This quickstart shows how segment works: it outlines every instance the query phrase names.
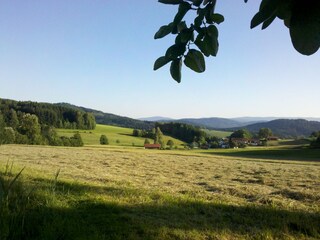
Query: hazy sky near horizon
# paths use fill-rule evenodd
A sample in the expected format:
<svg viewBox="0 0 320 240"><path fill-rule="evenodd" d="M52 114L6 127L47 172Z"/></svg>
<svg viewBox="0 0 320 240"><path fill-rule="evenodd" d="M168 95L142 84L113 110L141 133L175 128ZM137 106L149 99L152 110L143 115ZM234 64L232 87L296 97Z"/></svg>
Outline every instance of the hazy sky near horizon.
<svg viewBox="0 0 320 240"><path fill-rule="evenodd" d="M258 28L250 30L250 20L257 11L260 1L227 0L218 1L216 11L225 15L225 22L218 26L220 47L217 58L206 58L207 71L199 75L184 66L180 85L170 78L169 64L157 71L153 71L153 63L158 57L163 55L168 47L174 43L174 37L167 37L158 41L152 38L160 26L171 22L176 12L176 6L163 5L154 0L141 0L137 1L87 0L68 1L62 0L25 1L21 0L0 0L0 97L18 100L28 100L42 102L66 102L111 113L135 118L151 116L163 116L175 118L192 117L229 117L252 116L301 117L320 117L320 112L318 107L320 83L320 52L308 57L301 55L295 51L291 43L288 29L278 19L267 29L262 31Z"/></svg>

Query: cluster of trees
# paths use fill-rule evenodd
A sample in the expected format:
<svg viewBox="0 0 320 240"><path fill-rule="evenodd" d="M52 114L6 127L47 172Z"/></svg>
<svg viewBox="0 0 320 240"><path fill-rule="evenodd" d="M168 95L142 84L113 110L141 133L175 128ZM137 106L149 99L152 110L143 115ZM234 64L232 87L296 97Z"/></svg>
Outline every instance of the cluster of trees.
<svg viewBox="0 0 320 240"><path fill-rule="evenodd" d="M83 142L80 134L78 132L71 137L58 137L54 127L44 124L40 124L39 120L37 116L33 114L19 112L18 114L15 110L11 109L10 111L9 117L5 115L0 112L0 144L37 144L61 146L83 146Z"/></svg>
<svg viewBox="0 0 320 240"><path fill-rule="evenodd" d="M157 122L156 127L160 128L163 133L170 136L178 139L185 142L190 143L194 142L195 141L199 141L207 137L207 134L198 127L182 123L179 123L171 122L169 123L158 123Z"/></svg>
<svg viewBox="0 0 320 240"><path fill-rule="evenodd" d="M156 128L152 128L151 130L144 130L138 129L134 129L132 135L136 137L138 137L149 138L154 139L156 131Z"/></svg>
<svg viewBox="0 0 320 240"><path fill-rule="evenodd" d="M267 137L273 136L273 133L271 129L269 128L261 128L258 133L251 133L249 130L245 129L241 129L237 130L230 135L230 138L241 138L250 139L252 138L264 140L269 138Z"/></svg>
<svg viewBox="0 0 320 240"><path fill-rule="evenodd" d="M153 139L153 143L156 144L160 144L161 146L161 148L165 148L165 144L166 145L163 138L163 134L160 128L158 127L154 128L151 129L153 130L144 130L134 129L132 134L133 136L146 138L145 143L145 144L149 144L150 143L148 139L148 138Z"/></svg>
<svg viewBox="0 0 320 240"><path fill-rule="evenodd" d="M314 131L316 132L312 132L311 136L312 140L310 144L310 147L315 148L320 148L320 131Z"/></svg>
<svg viewBox="0 0 320 240"><path fill-rule="evenodd" d="M100 112L101 111L95 111L91 113L95 116L95 118L97 123L100 124L111 125L116 126L129 128L149 130L155 127L153 122L143 121L142 121L126 117L124 117L112 114Z"/></svg>
<svg viewBox="0 0 320 240"><path fill-rule="evenodd" d="M219 147L219 138L213 136L209 136L203 131L199 128L194 126L182 123L175 123L173 122L169 123L156 123L156 127L149 131L143 130L133 129L133 136L140 137L146 137L145 144L151 143L148 138L154 139L153 143L157 143L161 144L162 148L173 148L175 144L172 140L169 140L165 143L163 139L163 133L167 135L178 139L187 143L187 147L192 148L198 147L207 148L211 147L215 148Z"/></svg>
<svg viewBox="0 0 320 240"><path fill-rule="evenodd" d="M90 130L95 128L96 124L95 118L92 113L90 113L62 106L46 103L40 103L28 101L17 101L4 99L0 99L0 109L6 122L11 121L13 111L19 116L26 114L36 115L40 124L45 125L52 126L56 128L81 129L86 129Z"/></svg>
<svg viewBox="0 0 320 240"><path fill-rule="evenodd" d="M315 131L311 133L311 138L316 138L320 137L320 131Z"/></svg>

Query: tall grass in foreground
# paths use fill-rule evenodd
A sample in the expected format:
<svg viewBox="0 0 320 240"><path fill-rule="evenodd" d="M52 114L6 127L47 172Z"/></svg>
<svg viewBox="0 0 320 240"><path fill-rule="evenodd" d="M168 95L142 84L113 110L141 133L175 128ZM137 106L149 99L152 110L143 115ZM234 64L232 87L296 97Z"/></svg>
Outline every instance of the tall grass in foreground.
<svg viewBox="0 0 320 240"><path fill-rule="evenodd" d="M40 189L34 196L27 198L29 186L18 180L17 175L5 183L9 184L16 179L10 190L11 197L8 202L8 207L1 208L1 214L5 213L1 227L1 240L8 239L119 239L232 239L319 239L319 215L303 212L292 212L275 208L271 206L260 207L256 206L236 206L223 203L206 201L189 197L174 197L170 195L124 187L116 187L79 184L54 180L40 179L36 180ZM129 201L122 204L120 198ZM20 197L28 201L19 201Z"/></svg>
<svg viewBox="0 0 320 240"><path fill-rule="evenodd" d="M12 169L13 161L9 170L9 161L7 161L6 167L4 172L0 174L0 239L16 239L22 236L22 234L24 227L24 223L26 211L30 194L26 194L25 190L22 185L20 181L18 180L24 168L21 169L20 172L13 176Z"/></svg>
<svg viewBox="0 0 320 240"><path fill-rule="evenodd" d="M18 173L14 173L12 169L14 163L12 160L11 165L8 159L4 172L0 172L0 240L13 239L29 239L38 238L40 229L36 229L40 219L44 220L40 213L42 208L47 206L54 198L56 190L60 168L56 173L54 178L46 188L46 198L40 199L38 194L35 191L36 186L28 185L22 178L22 173L25 168L24 166Z"/></svg>
<svg viewBox="0 0 320 240"><path fill-rule="evenodd" d="M319 180L320 166L319 162L264 161L249 159L228 158L204 155L179 155L167 154L163 151L135 151L88 148L73 149L38 146L31 147L15 146L3 146L0 152L0 170L1 196L11 196L1 202L0 229L1 239L124 239L193 239L197 240L212 239L226 240L243 239L320 239L320 208ZM2 160L9 157L14 160L14 165ZM21 173L22 165L27 167Z"/></svg>

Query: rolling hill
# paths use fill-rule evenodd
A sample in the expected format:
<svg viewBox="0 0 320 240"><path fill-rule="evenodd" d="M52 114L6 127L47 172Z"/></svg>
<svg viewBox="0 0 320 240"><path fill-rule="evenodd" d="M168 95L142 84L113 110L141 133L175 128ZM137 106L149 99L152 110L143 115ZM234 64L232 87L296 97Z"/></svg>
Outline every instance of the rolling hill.
<svg viewBox="0 0 320 240"><path fill-rule="evenodd" d="M143 121L113 114L109 113L104 113L104 112L88 108L77 106L67 103L58 103L54 105L67 107L82 111L92 113L95 117L97 125L98 124L110 125L128 128L132 128L148 130L152 129L154 127L154 123L149 121Z"/></svg>
<svg viewBox="0 0 320 240"><path fill-rule="evenodd" d="M260 128L270 128L274 134L274 135L279 136L284 138L297 137L309 137L312 132L320 130L320 122L314 121L309 121L302 119L277 119L279 120L268 121L270 122L257 123L246 126L245 128L252 132L258 132Z"/></svg>
<svg viewBox="0 0 320 240"><path fill-rule="evenodd" d="M318 118L307 118L315 121L310 121L303 119L279 119L268 121L274 117L244 117L231 119L214 117L210 118L185 118L176 120L160 117L149 118L150 121L144 121L117 115L83 107L77 106L67 103L59 103L53 104L49 103L25 102L19 102L12 100L3 99L4 102L11 102L13 104L25 104L28 108L24 110L21 107L15 110L39 115L40 119L40 122L58 127L60 127L43 120L43 116L48 116L47 112L51 109L52 110L59 109L59 112L64 118L66 114L61 114L61 109L67 112L77 111L81 115L88 113L93 115L97 124L101 124L128 128L137 129L149 130L155 127L155 120L162 122L175 122L187 124L211 130L227 131L228 132L242 128L246 128L252 132L258 132L260 128L270 128L275 135L282 137L308 137L312 132L320 130L320 123ZM43 111L47 114L42 114Z"/></svg>
<svg viewBox="0 0 320 240"><path fill-rule="evenodd" d="M220 118L215 117L211 118L197 118L199 119L193 118L187 118L176 120L178 122L194 125L211 129L219 129L236 127L240 127L246 125L245 123L241 123L230 119L224 118Z"/></svg>

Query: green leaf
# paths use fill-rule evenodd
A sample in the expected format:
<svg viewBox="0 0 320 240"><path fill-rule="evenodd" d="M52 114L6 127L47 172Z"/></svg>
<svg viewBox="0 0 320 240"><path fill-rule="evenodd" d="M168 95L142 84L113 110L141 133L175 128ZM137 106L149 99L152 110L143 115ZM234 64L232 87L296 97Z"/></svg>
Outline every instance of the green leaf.
<svg viewBox="0 0 320 240"><path fill-rule="evenodd" d="M177 5L183 3L183 0L159 0L157 1L164 4L168 4Z"/></svg>
<svg viewBox="0 0 320 240"><path fill-rule="evenodd" d="M166 25L161 27L160 28L156 33L154 36L154 39L158 39L162 38L171 33L172 29L172 26L170 25Z"/></svg>
<svg viewBox="0 0 320 240"><path fill-rule="evenodd" d="M273 16L269 18L265 21L264 21L262 26L262 30L266 29L275 19L276 17L276 15L273 15Z"/></svg>
<svg viewBox="0 0 320 240"><path fill-rule="evenodd" d="M211 25L207 28L207 32L209 36L213 38L217 38L218 36L218 29L215 27L217 26Z"/></svg>
<svg viewBox="0 0 320 240"><path fill-rule="evenodd" d="M199 51L194 49L190 49L188 53L185 58L184 63L185 65L191 69L196 72L201 73L205 71L205 62L203 54Z"/></svg>
<svg viewBox="0 0 320 240"><path fill-rule="evenodd" d="M211 20L216 23L219 24L223 22L224 22L224 16L220 14L214 13L216 14L212 14L211 16Z"/></svg>
<svg viewBox="0 0 320 240"><path fill-rule="evenodd" d="M172 29L171 33L173 34L177 34L178 33L178 29L177 25L173 23Z"/></svg>
<svg viewBox="0 0 320 240"><path fill-rule="evenodd" d="M208 35L205 36L203 41L206 46L206 48L209 54L213 56L216 56L217 54L219 45L217 37L211 37Z"/></svg>
<svg viewBox="0 0 320 240"><path fill-rule="evenodd" d="M279 1L277 0L263 0L260 5L260 9L258 13L252 18L250 27L253 28L259 25L270 18L276 13Z"/></svg>
<svg viewBox="0 0 320 240"><path fill-rule="evenodd" d="M178 12L175 17L174 19L174 23L177 24L179 24L182 20L186 14L191 8L191 5L190 4L186 2L182 2L179 6Z"/></svg>
<svg viewBox="0 0 320 240"><path fill-rule="evenodd" d="M189 42L190 41L194 41L194 34L192 29L186 29L179 34L181 37L180 41L185 44Z"/></svg>
<svg viewBox="0 0 320 240"><path fill-rule="evenodd" d="M163 57L160 57L155 61L153 70L157 70L165 65L171 61L171 60L165 57L165 56L161 56Z"/></svg>
<svg viewBox="0 0 320 240"><path fill-rule="evenodd" d="M182 58L178 58L174 60L173 60L170 67L170 73L173 79L179 83L181 82L181 72L182 62Z"/></svg>
<svg viewBox="0 0 320 240"><path fill-rule="evenodd" d="M177 26L177 28L178 32L180 32L187 28L186 22L184 21L180 22Z"/></svg>
<svg viewBox="0 0 320 240"><path fill-rule="evenodd" d="M206 57L209 57L210 56L210 52L208 48L206 42L205 44L204 40L201 40L197 38L195 42L196 45Z"/></svg>
<svg viewBox="0 0 320 240"><path fill-rule="evenodd" d="M205 16L200 16L200 15L196 17L194 21L194 24L196 27L200 27L203 21L204 17Z"/></svg>
<svg viewBox="0 0 320 240"><path fill-rule="evenodd" d="M186 47L186 44L180 43L179 44L175 44L168 48L166 52L165 57L168 59L173 60L183 55L185 51Z"/></svg>
<svg viewBox="0 0 320 240"><path fill-rule="evenodd" d="M214 7L213 4L209 3L205 8L206 11L205 16L207 23L212 24L213 22L211 18L211 15L212 17L214 11Z"/></svg>
<svg viewBox="0 0 320 240"><path fill-rule="evenodd" d="M306 55L311 55L318 51L320 44L320 1L311 1L309 2L299 2L295 8L292 12L292 15L290 25L290 34L293 45L296 50L300 53Z"/></svg>
<svg viewBox="0 0 320 240"><path fill-rule="evenodd" d="M278 3L277 12L277 17L283 20L291 18L292 11L293 5L293 0L284 0L286 1L281 1Z"/></svg>
<svg viewBox="0 0 320 240"><path fill-rule="evenodd" d="M199 7L203 1L204 0L193 0L192 3L193 1L193 5Z"/></svg>

